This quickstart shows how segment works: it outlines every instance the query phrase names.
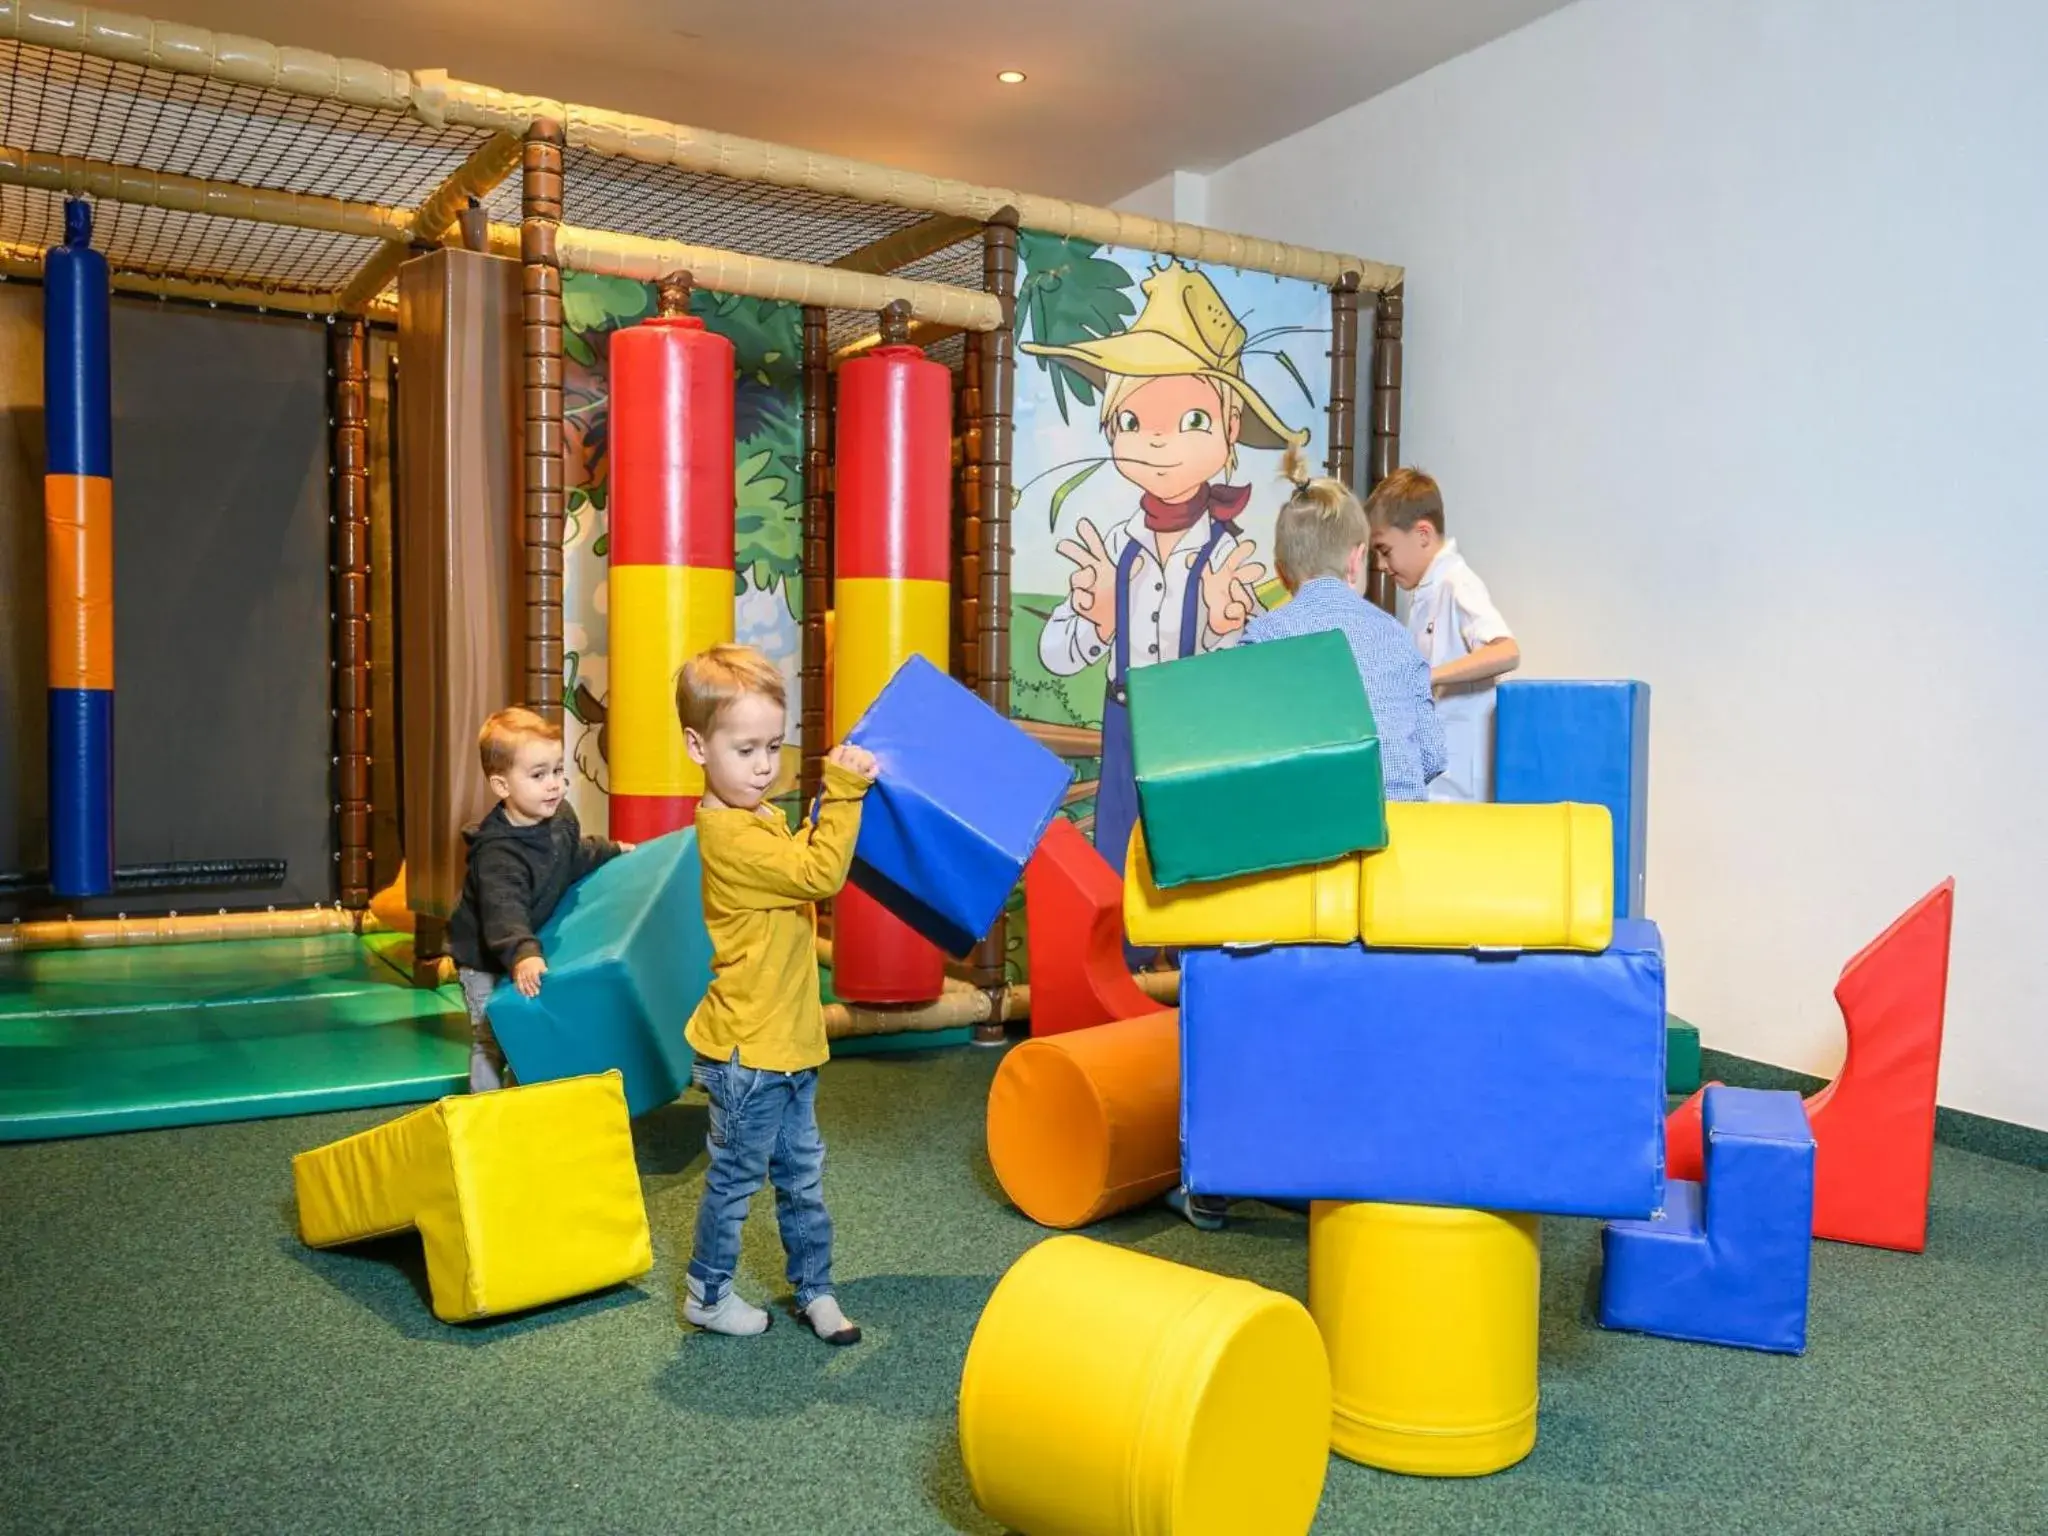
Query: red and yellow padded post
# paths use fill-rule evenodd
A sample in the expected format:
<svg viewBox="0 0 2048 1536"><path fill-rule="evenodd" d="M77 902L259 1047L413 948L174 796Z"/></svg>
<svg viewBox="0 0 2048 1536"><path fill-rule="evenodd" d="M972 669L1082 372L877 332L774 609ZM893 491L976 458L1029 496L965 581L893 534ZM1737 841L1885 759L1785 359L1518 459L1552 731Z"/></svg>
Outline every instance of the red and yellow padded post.
<svg viewBox="0 0 2048 1536"><path fill-rule="evenodd" d="M831 718L835 738L852 729L901 664L916 652L944 672L949 664L952 381L948 370L902 340L904 316L884 314L884 334L891 342L846 362L839 373L835 483L837 507ZM908 1003L937 999L944 987L944 955L864 892L850 886L834 900L833 989L840 998L858 1003Z"/></svg>
<svg viewBox="0 0 2048 1536"><path fill-rule="evenodd" d="M687 277L663 282L660 314L611 337L609 616L610 678L608 712L609 830L619 840L641 842L688 825L703 787L701 771L688 758L674 703L675 675L691 655L733 638L735 531L734 347L687 313Z"/></svg>
<svg viewBox="0 0 2048 1536"><path fill-rule="evenodd" d="M113 890L113 547L111 459L110 284L107 262L92 246L91 208L75 198L65 205L65 242L46 253L44 273L46 468L49 858L51 890L60 897L100 896Z"/></svg>

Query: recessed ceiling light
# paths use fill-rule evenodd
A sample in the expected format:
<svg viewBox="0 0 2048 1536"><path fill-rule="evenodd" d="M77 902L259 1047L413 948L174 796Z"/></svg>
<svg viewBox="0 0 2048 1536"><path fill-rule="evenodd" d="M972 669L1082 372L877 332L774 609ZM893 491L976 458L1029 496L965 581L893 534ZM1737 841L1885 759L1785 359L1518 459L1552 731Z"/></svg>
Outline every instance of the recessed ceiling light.
<svg viewBox="0 0 2048 1536"><path fill-rule="evenodd" d="M1024 72L1009 68L998 73L997 78L1000 83L1014 85L1023 83L1027 78Z"/></svg>

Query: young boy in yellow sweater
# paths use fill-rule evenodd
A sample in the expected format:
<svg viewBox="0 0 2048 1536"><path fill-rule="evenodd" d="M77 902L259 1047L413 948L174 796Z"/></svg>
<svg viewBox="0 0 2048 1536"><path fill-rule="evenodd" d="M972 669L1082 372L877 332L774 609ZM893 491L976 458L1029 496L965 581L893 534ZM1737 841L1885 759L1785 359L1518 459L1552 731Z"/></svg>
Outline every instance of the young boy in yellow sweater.
<svg viewBox="0 0 2048 1536"><path fill-rule="evenodd" d="M750 1337L766 1330L770 1316L731 1288L750 1198L771 1178L797 1314L821 1339L841 1346L861 1338L836 1301L831 1274L833 1229L821 1192L825 1149L815 1117L817 1069L829 1056L819 999L814 902L833 896L847 880L864 798L877 770L871 753L842 743L825 758L823 793L812 822L793 835L781 814L765 802L779 772L786 721L786 691L779 671L752 647L715 645L685 664L675 697L689 755L704 771L706 787L695 814L705 918L713 949L713 980L685 1030L696 1057L694 1080L709 1094L708 1166L687 1275L686 1321L716 1333Z"/></svg>

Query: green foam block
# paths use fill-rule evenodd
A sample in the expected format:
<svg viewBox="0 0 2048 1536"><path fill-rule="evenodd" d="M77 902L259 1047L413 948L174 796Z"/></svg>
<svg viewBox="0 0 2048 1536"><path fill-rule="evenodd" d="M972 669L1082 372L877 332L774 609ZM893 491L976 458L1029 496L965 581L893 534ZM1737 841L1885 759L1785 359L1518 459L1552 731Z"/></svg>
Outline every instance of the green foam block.
<svg viewBox="0 0 2048 1536"><path fill-rule="evenodd" d="M1323 632L1134 669L1127 679L1133 761L1146 845L1154 880L1162 888L1321 863L1356 852L1384 848L1387 840L1381 753L1375 723L1349 643L1337 632Z"/></svg>
<svg viewBox="0 0 2048 1536"><path fill-rule="evenodd" d="M1698 1028L1675 1016L1667 1016L1666 1048L1667 1056L1667 1093L1691 1096L1701 1086L1702 1068L1700 1037Z"/></svg>

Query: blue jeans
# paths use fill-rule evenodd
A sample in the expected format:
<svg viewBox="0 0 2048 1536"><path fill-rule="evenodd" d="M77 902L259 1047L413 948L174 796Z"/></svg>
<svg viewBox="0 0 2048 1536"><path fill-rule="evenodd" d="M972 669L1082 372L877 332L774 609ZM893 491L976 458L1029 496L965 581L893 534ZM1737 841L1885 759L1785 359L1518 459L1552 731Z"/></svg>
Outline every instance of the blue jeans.
<svg viewBox="0 0 2048 1536"><path fill-rule="evenodd" d="M775 1187L778 1224L787 1259L787 1272L799 1310L833 1289L831 1271L833 1228L821 1195L825 1147L815 1118L816 1069L785 1073L743 1067L735 1056L726 1063L697 1059L692 1079L709 1093L708 1168L695 1229L694 1252L686 1273L701 1286L703 1305L714 1306L728 1293L740 1255L741 1233L751 1198L771 1177Z"/></svg>

